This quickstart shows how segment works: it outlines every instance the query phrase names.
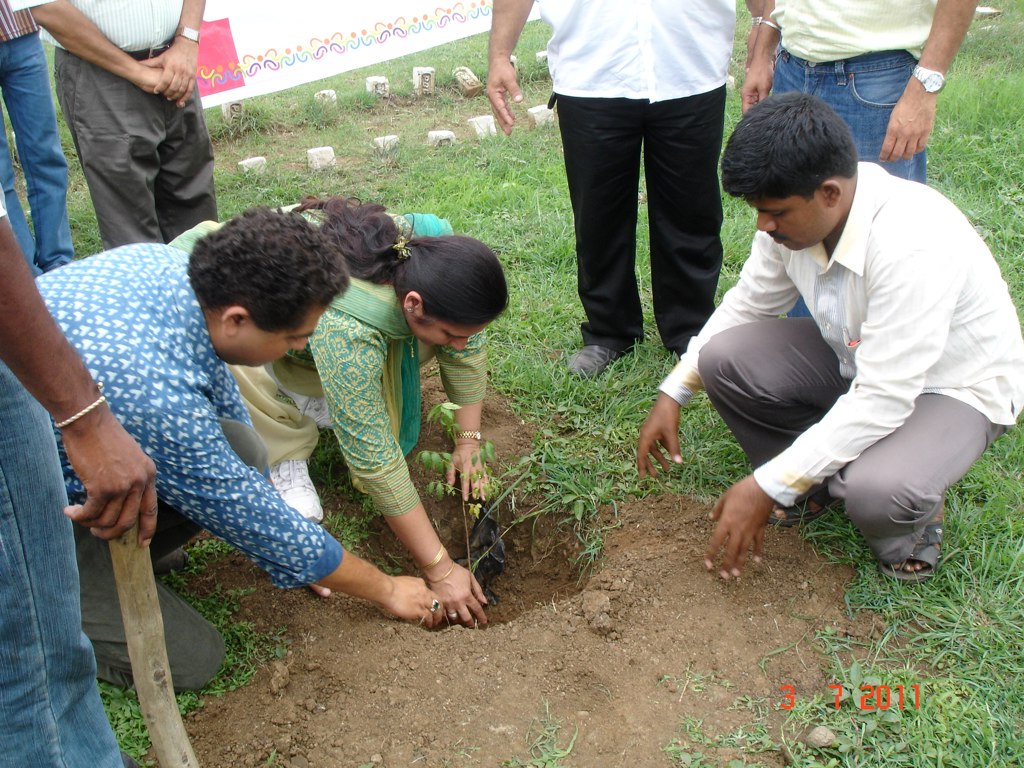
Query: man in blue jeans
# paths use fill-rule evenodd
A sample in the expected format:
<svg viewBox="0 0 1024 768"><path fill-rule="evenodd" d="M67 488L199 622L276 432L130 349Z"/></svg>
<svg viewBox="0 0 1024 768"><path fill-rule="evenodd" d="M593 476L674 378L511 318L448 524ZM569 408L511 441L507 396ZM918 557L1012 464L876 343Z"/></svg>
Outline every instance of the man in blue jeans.
<svg viewBox="0 0 1024 768"><path fill-rule="evenodd" d="M72 535L72 520L89 528L100 540L118 537L138 520L140 545L148 546L156 525L155 467L115 419L93 379L46 310L0 204L0 370L0 757L2 765L77 768L122 768L136 763L120 753L105 714L95 682L96 670L92 647L81 629L78 577ZM88 491L84 504L68 507L50 415L61 425L64 444Z"/></svg>
<svg viewBox="0 0 1024 768"><path fill-rule="evenodd" d="M48 271L71 261L74 256L66 205L68 168L59 137L45 54L39 35L39 30L29 10L13 11L8 0L0 0L0 88L16 139L18 154L26 181L29 206L33 225L30 229L15 188L15 175L5 127L0 132L0 176L10 223L23 253L36 274Z"/></svg>
<svg viewBox="0 0 1024 768"><path fill-rule="evenodd" d="M747 74L741 91L743 112L772 93L808 92L824 100L849 125L861 160L878 163L895 176L927 184L927 142L934 123L938 95L945 83L945 75L968 29L977 3L972 0L912 0L900 3L874 0L852 3L842 0L748 0L747 4L754 21L750 34ZM809 316L802 298L790 316Z"/></svg>
<svg viewBox="0 0 1024 768"><path fill-rule="evenodd" d="M913 0L896 4L879 0L851 3L840 0L749 0L748 5L754 18L747 75L741 91L743 112L772 92L800 91L813 94L824 100L850 126L861 160L879 163L896 176L926 183L926 148L935 117L937 96L945 84L945 75L968 29L977 3L972 0Z"/></svg>

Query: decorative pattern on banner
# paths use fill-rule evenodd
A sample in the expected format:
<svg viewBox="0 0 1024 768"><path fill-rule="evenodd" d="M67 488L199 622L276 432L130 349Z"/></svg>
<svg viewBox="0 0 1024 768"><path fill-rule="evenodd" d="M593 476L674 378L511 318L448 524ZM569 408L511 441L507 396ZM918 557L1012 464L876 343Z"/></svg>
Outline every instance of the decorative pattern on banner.
<svg viewBox="0 0 1024 768"><path fill-rule="evenodd" d="M374 4L351 2L325 3L320 0L291 0L288 4L266 0L209 0L201 32L197 82L205 107L283 89L413 53L489 30L493 0L475 0L436 7L418 0L378 0Z"/></svg>
<svg viewBox="0 0 1024 768"><path fill-rule="evenodd" d="M220 93L243 87L245 83L244 75L231 31L230 18L211 21L203 20L200 32L200 46L198 54L197 83L200 95L204 100L211 94Z"/></svg>

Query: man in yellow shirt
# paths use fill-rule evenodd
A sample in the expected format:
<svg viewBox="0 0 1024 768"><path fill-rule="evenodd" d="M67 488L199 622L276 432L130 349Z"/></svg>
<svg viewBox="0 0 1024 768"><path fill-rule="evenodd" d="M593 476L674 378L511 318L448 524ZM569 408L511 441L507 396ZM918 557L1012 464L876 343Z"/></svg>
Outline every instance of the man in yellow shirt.
<svg viewBox="0 0 1024 768"><path fill-rule="evenodd" d="M799 91L818 95L850 125L861 160L879 163L896 176L926 183L926 145L934 123L938 94L944 86L946 73L968 29L977 3L972 0L909 0L899 3L874 0L852 3L841 0L747 0L754 23L750 34L748 70L742 89L743 111L772 93Z"/></svg>

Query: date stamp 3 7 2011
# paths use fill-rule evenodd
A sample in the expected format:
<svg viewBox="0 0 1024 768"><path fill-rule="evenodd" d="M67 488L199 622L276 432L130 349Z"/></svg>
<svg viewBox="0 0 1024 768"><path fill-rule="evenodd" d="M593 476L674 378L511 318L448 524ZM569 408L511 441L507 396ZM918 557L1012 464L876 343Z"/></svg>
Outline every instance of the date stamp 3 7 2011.
<svg viewBox="0 0 1024 768"><path fill-rule="evenodd" d="M860 710L864 711L897 709L902 710L906 708L920 709L922 698L921 686L917 683L909 686L897 685L892 686L882 685L862 685L858 690L851 690L847 692ZM784 685L779 688L783 695L779 708L785 710L792 710L796 704L797 694L793 685ZM834 706L837 711L843 699L849 697L844 695L844 688L842 684L834 683L827 687L834 692Z"/></svg>

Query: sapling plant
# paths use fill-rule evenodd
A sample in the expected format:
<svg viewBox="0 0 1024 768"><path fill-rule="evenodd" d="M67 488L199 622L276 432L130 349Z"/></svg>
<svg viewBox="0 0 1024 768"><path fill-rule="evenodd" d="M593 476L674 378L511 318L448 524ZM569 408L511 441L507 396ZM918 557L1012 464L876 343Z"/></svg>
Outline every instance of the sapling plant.
<svg viewBox="0 0 1024 768"><path fill-rule="evenodd" d="M495 479L488 462L493 462L495 455L494 445L489 441L483 440L480 445L478 451L474 457L473 470L470 479L471 486L480 489L468 501L462 500L463 517L467 557L467 561L471 559L470 540L471 521L475 522L480 517L485 499L491 498L496 489ZM424 467L440 475L442 479L430 481L427 485L427 491L440 499L453 494L461 499L461 487L446 483L445 475L452 462L451 452L425 451L418 452L417 459ZM460 406L450 402L444 402L432 407L428 414L428 421L437 423L454 444L459 425L455 415ZM475 570L476 563L470 562L470 570Z"/></svg>
<svg viewBox="0 0 1024 768"><path fill-rule="evenodd" d="M490 496L495 489L493 477L487 463L494 460L495 450L492 442L484 440L480 444L478 452L474 458L474 468L470 480L473 485L483 480L480 496L465 505L465 512L475 520L482 510L482 501ZM454 444L459 425L454 416L461 406L447 401L432 407L428 414L428 421L437 423ZM418 452L418 461L429 470L438 472L443 477L453 458L450 452L423 451ZM460 494L460 490L441 479L432 481L427 486L427 491L440 499L447 495Z"/></svg>
<svg viewBox="0 0 1024 768"><path fill-rule="evenodd" d="M447 484L445 476L451 462L451 454L447 452L421 451L416 458L425 467L441 475L442 479L429 482L426 490L439 498L455 494L462 502L466 550L466 564L478 580L490 604L497 604L498 598L489 587L490 581L505 570L505 547L501 537L524 518L514 519L504 530L500 530L496 514L500 504L508 497L510 509L515 510L515 498L513 493L520 482L529 476L527 469L531 462L528 457L521 458L517 465L496 478L491 464L495 457L495 448L491 442L483 441L473 457L472 475L469 479L476 490L468 501L462 499L461 484L454 486ZM433 406L426 419L439 425L454 443L460 428L455 416L459 406L449 402Z"/></svg>

